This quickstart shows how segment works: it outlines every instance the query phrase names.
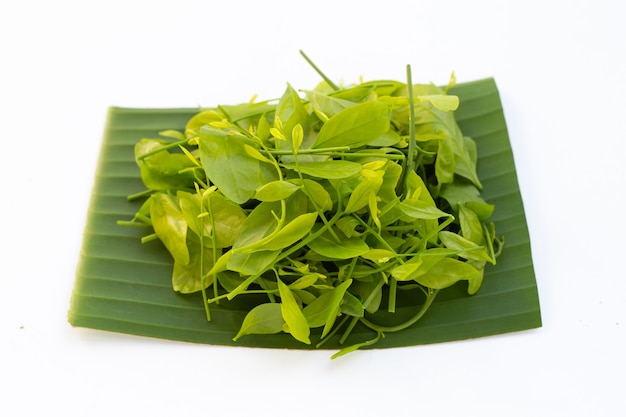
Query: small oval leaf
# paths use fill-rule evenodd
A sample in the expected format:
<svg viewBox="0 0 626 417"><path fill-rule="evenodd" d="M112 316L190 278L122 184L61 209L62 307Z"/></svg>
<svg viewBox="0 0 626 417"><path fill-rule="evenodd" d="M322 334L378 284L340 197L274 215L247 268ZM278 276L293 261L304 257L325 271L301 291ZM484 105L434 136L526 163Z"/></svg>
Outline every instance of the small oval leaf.
<svg viewBox="0 0 626 417"><path fill-rule="evenodd" d="M267 183L263 185L257 189L255 194L255 198L260 201L273 202L282 200L288 197L300 188L291 182L280 180Z"/></svg>
<svg viewBox="0 0 626 417"><path fill-rule="evenodd" d="M281 305L278 303L265 303L257 306L248 312L237 334L232 341L236 341L244 335L253 334L272 334L279 333L282 329L284 322L281 310Z"/></svg>

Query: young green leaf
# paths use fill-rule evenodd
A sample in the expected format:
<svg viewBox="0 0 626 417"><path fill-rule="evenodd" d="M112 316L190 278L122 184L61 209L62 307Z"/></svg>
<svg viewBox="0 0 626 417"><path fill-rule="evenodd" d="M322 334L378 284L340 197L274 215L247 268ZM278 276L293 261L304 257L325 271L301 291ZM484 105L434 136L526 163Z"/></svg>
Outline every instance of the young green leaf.
<svg viewBox="0 0 626 417"><path fill-rule="evenodd" d="M224 119L224 115L221 113L213 109L198 113L188 120L185 130L185 135L188 137L192 137L197 136L199 130L202 127L216 121L220 121Z"/></svg>
<svg viewBox="0 0 626 417"><path fill-rule="evenodd" d="M359 210L368 205L369 200L371 195L375 195L383 184L383 179L384 171L372 171L372 175L363 178L363 179L352 192L346 205L344 211L346 213L351 213Z"/></svg>
<svg viewBox="0 0 626 417"><path fill-rule="evenodd" d="M193 172L195 165L186 155L178 153L171 153L166 150L162 150L167 143L159 140L143 139L135 145L135 154L136 162L140 169L140 174L143 182L146 187L153 190L162 190L186 188L192 189L195 178ZM143 156L148 154L152 155L145 157Z"/></svg>
<svg viewBox="0 0 626 417"><path fill-rule="evenodd" d="M442 289L450 286L461 280L469 280L477 278L480 274L476 268L469 263L450 258L444 258L429 269L427 274L423 274L414 279L418 282L426 287L434 289Z"/></svg>
<svg viewBox="0 0 626 417"><path fill-rule="evenodd" d="M480 196L480 190L472 184L455 182L450 184L445 184L440 188L439 196L445 199L452 208L456 208L460 205L464 205L474 211L479 217L483 221L487 220L493 213L495 207L491 204L486 203L484 199Z"/></svg>
<svg viewBox="0 0 626 417"><path fill-rule="evenodd" d="M282 180L279 180L266 183L257 189L254 198L260 201L273 202L282 200L288 197L300 188L294 183Z"/></svg>
<svg viewBox="0 0 626 417"><path fill-rule="evenodd" d="M329 119L323 126L318 135L312 147L315 148L339 146L345 146L356 147L368 144L387 132L390 124L390 110L387 104L375 101L355 105L345 109Z"/></svg>
<svg viewBox="0 0 626 417"><path fill-rule="evenodd" d="M414 219L419 219L434 220L443 217L447 217L452 215L437 208L436 206L420 200L405 200L398 205L401 211L406 215Z"/></svg>
<svg viewBox="0 0 626 417"><path fill-rule="evenodd" d="M285 322L283 318L281 304L277 303L265 303L252 308L246 315L238 333L232 340L236 341L244 335L255 334L273 334L281 332Z"/></svg>
<svg viewBox="0 0 626 417"><path fill-rule="evenodd" d="M436 108L443 111L453 111L457 109L459 105L459 99L457 96L441 94L434 94L432 95L426 95L416 97L420 101L428 102L432 104Z"/></svg>
<svg viewBox="0 0 626 417"><path fill-rule="evenodd" d="M243 146L246 153L253 158L257 160L266 163L271 164L273 163L270 159L266 157L256 148L255 148L249 144L245 143Z"/></svg>
<svg viewBox="0 0 626 417"><path fill-rule="evenodd" d="M391 271L391 275L398 281L405 281L414 280L419 282L418 279L428 273L437 264L452 255L456 254L456 251L447 249L433 248L418 253L407 262L396 267Z"/></svg>
<svg viewBox="0 0 626 417"><path fill-rule="evenodd" d="M294 290L305 289L313 285L317 282L319 278L319 274L315 274L307 274L299 278L294 282L289 284L289 288L293 291Z"/></svg>
<svg viewBox="0 0 626 417"><path fill-rule="evenodd" d="M175 260L183 264L188 264L190 259L187 243L187 224L178 204L173 197L165 193L158 193L151 195L152 202L150 208L150 214L154 231Z"/></svg>
<svg viewBox="0 0 626 417"><path fill-rule="evenodd" d="M313 328L324 326L321 338L326 336L332 328L339 313L342 300L348 288L349 288L353 280L346 280L332 290L323 294L312 303L305 307L303 311L309 326Z"/></svg>
<svg viewBox="0 0 626 417"><path fill-rule="evenodd" d="M306 213L297 217L278 230L253 244L237 248L237 253L249 253L261 250L279 250L288 247L302 238L310 232L318 215L317 213Z"/></svg>
<svg viewBox="0 0 626 417"><path fill-rule="evenodd" d="M453 249L459 251L459 256L465 259L470 260L494 262L493 261L490 256L484 248L469 240L455 233L448 231L441 231L439 234L439 238L446 248Z"/></svg>
<svg viewBox="0 0 626 417"><path fill-rule="evenodd" d="M252 276L260 274L264 272L274 264L281 252L280 250L260 250L250 253L234 252L236 251L231 250L227 259L227 269L233 271L238 272L244 275Z"/></svg>
<svg viewBox="0 0 626 417"><path fill-rule="evenodd" d="M304 132L301 124L298 123L293 127L292 132L292 144L294 151L298 150L302 144L304 139Z"/></svg>
<svg viewBox="0 0 626 417"><path fill-rule="evenodd" d="M288 286L284 284L281 280L277 280L278 287L281 300L280 305L282 316L288 328L289 333L297 340L310 345L310 327L300 307L297 303L291 291Z"/></svg>
<svg viewBox="0 0 626 417"><path fill-rule="evenodd" d="M365 312L364 306L359 300L358 298L353 295L347 290L344 295L340 305L340 309L341 313L354 317L363 317Z"/></svg>
<svg viewBox="0 0 626 417"><path fill-rule="evenodd" d="M356 104L351 101L333 97L314 90L306 90L305 94L311 105L313 110L318 116L323 115L321 118L326 120L345 109L353 106Z"/></svg>
<svg viewBox="0 0 626 417"><path fill-rule="evenodd" d="M289 181L297 186L301 189L306 191L307 194L315 204L318 207L323 211L327 211L333 209L333 202L331 197L329 193L326 188L318 182L313 180L307 179L299 180L301 179L291 179Z"/></svg>
<svg viewBox="0 0 626 417"><path fill-rule="evenodd" d="M357 257L367 253L370 249L366 242L356 237L344 239L340 243L336 242L328 232L326 232L308 243L309 248L321 255L333 259L349 259Z"/></svg>
<svg viewBox="0 0 626 417"><path fill-rule="evenodd" d="M459 221L463 237L481 246L485 241L483 231L482 223L475 212L462 205L459 208Z"/></svg>
<svg viewBox="0 0 626 417"><path fill-rule="evenodd" d="M365 253L360 256L378 264L383 264L388 262L396 257L396 253L386 249L370 249Z"/></svg>
<svg viewBox="0 0 626 417"><path fill-rule="evenodd" d="M262 162L248 154L243 146L248 140L242 137L231 135L223 131L205 126L199 130L200 155L201 163L208 177L218 188L223 194L237 204L245 203L253 196L256 190L267 182L279 180L275 167L270 164ZM247 145L253 146L252 142Z"/></svg>
<svg viewBox="0 0 626 417"><path fill-rule="evenodd" d="M184 218L190 229L198 236L202 235L206 237L210 237L214 234L219 248L224 248L232 246L246 219L246 213L241 207L218 193L211 193L205 200L203 209L201 212L200 200L200 196L196 193L193 194L185 191L179 191L176 195ZM208 247L213 247L214 239L206 239L205 244ZM206 215L201 218L202 211Z"/></svg>
<svg viewBox="0 0 626 417"><path fill-rule="evenodd" d="M339 160L328 160L330 161L300 163L299 166L292 164L285 165L286 168L290 170L299 171L303 174L322 179L338 179L347 178L351 176L359 174L361 170L361 165L354 162Z"/></svg>
<svg viewBox="0 0 626 417"><path fill-rule="evenodd" d="M214 276L210 274L202 283L201 264L205 273L213 267L212 254L212 249L205 249L201 253L200 246L196 243L188 243L190 260L187 264L174 260L172 276L172 284L174 291L185 294L197 292L202 290L204 285L204 289L212 285Z"/></svg>

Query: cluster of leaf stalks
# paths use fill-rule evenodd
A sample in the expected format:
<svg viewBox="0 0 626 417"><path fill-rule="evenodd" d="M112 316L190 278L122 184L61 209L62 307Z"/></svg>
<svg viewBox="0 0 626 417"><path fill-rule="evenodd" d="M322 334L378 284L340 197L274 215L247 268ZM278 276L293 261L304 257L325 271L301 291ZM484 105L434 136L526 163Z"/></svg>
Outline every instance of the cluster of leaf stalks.
<svg viewBox="0 0 626 417"><path fill-rule="evenodd" d="M211 321L211 306L245 294L266 294L265 301L251 306L234 340L249 334L289 333L300 342L320 346L340 331L343 344L357 324L373 329L374 338L344 347L334 357L377 342L385 333L403 330L423 317L440 290L466 280L469 295L478 292L487 262L493 264L502 246L489 219L494 208L480 197L481 185L476 173L477 148L473 140L462 135L453 116L459 99L447 93L454 81L454 76L446 88L412 83L409 65L406 82L380 80L338 87L311 63L324 80L312 90L297 91L289 85L279 100L204 109L189 120L184 132L164 131L158 139L143 139L136 144L135 155L147 191L139 195L148 197L130 222L119 223L152 227L154 232L144 237L145 242L159 238L173 258L172 288L182 293L202 292L207 320ZM394 313L399 290L423 292L425 303L415 306L415 315L407 321L391 326L376 325L376 312L383 308Z"/></svg>

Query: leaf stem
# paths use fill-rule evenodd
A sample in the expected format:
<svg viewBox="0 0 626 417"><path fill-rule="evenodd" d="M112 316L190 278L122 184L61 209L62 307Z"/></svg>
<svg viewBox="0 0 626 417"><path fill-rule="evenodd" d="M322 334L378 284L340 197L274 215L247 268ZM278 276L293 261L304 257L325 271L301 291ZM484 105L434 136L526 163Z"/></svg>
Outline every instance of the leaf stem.
<svg viewBox="0 0 626 417"><path fill-rule="evenodd" d="M301 49L299 52L303 57L311 66L324 80L333 90L338 91L340 88L329 79L312 61Z"/></svg>
<svg viewBox="0 0 626 417"><path fill-rule="evenodd" d="M424 303L416 315L411 318L405 322L394 326L385 326L374 323L365 318L360 318L361 323L362 323L371 329L380 332L395 332L403 330L409 327L418 321L424 315L431 305L440 290L434 289L430 289L428 293L427 297Z"/></svg>
<svg viewBox="0 0 626 417"><path fill-rule="evenodd" d="M187 139L184 140L171 143L169 143L158 148L145 153L137 157L137 160L142 160L148 157L163 151L169 150L174 148L178 148L180 146L188 143Z"/></svg>
<svg viewBox="0 0 626 417"><path fill-rule="evenodd" d="M354 316L348 325L346 330L344 332L339 340L339 344L344 344L346 340L349 336L352 331L359 320L359 317Z"/></svg>
<svg viewBox="0 0 626 417"><path fill-rule="evenodd" d="M337 332L352 316L347 315L341 319L327 335L316 344L316 348L320 347L333 337Z"/></svg>
<svg viewBox="0 0 626 417"><path fill-rule="evenodd" d="M151 190L147 189L147 190L142 191L128 196L127 199L129 201L133 201L141 198L146 197L152 194L153 192L153 190Z"/></svg>
<svg viewBox="0 0 626 417"><path fill-rule="evenodd" d="M364 153L355 152L357 153L343 152L332 152L330 156L347 157L359 158L368 157L378 157L387 159L392 160L403 160L406 158L404 154L398 154L376 153L370 152L371 153L362 152Z"/></svg>
<svg viewBox="0 0 626 417"><path fill-rule="evenodd" d="M211 225L212 252L213 260L213 266L217 261L218 257L217 253L218 243L218 237L216 231L215 222L212 205L212 197L210 194L208 197L208 208ZM213 278L214 297L218 295L217 278L214 273ZM207 306L207 312L208 310L208 304ZM201 253L204 254L204 252Z"/></svg>
<svg viewBox="0 0 626 417"><path fill-rule="evenodd" d="M335 147L319 148L314 148L298 149L298 154L329 154L335 152L349 151L351 148L348 146L339 146ZM290 155L294 152L291 150L277 150L279 149L270 150L264 149L265 152L272 155Z"/></svg>
<svg viewBox="0 0 626 417"><path fill-rule="evenodd" d="M152 233L141 238L141 243L144 244L149 242L154 241L159 239L156 233Z"/></svg>
<svg viewBox="0 0 626 417"><path fill-rule="evenodd" d="M411 70L411 66L407 65L406 69L407 75L407 84L409 100L409 133L410 137L409 142L408 158L407 167L407 171L411 171L415 169L415 157L416 143L414 106L413 89L412 77Z"/></svg>
<svg viewBox="0 0 626 417"><path fill-rule="evenodd" d="M201 290L205 312L206 317L207 321L211 321L210 311L207 299L206 288L206 277L204 273L204 216L200 216L199 221L200 219L200 264L199 268L200 270ZM203 198L202 194L200 192L200 213L203 213L203 206L202 202ZM212 218L210 211L210 207L209 208L209 216ZM214 230L212 227L212 234ZM198 192L200 191L198 188ZM215 258L214 261L215 264Z"/></svg>
<svg viewBox="0 0 626 417"><path fill-rule="evenodd" d="M335 359L341 356L343 356L360 348L370 346L375 344L379 341L381 337L385 337L382 332L377 332L377 336L373 339L350 346L342 349L336 353L331 356L331 359Z"/></svg>
<svg viewBox="0 0 626 417"><path fill-rule="evenodd" d="M117 225L124 226L147 227L153 226L149 223L143 223L135 221L130 221L118 220L116 223Z"/></svg>
<svg viewBox="0 0 626 417"><path fill-rule="evenodd" d="M388 304L388 312L393 313L394 313L396 309L397 287L397 280L394 278L392 276L389 282Z"/></svg>

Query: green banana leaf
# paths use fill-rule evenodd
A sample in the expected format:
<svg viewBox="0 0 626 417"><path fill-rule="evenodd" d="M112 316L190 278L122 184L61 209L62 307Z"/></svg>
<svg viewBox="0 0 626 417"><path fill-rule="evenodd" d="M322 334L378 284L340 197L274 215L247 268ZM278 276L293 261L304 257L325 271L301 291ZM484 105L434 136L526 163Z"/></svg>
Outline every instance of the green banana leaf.
<svg viewBox="0 0 626 417"><path fill-rule="evenodd" d="M289 334L249 335L233 341L252 300L245 295L211 307L212 322L207 322L200 294L183 295L173 291L171 283L171 258L159 241L141 244L140 239L148 231L138 227L121 227L116 221L132 218L141 202L128 202L127 196L144 189L133 155L133 146L142 137L157 137L158 132L169 129L183 129L187 120L198 109L148 109L110 108L88 214L68 319L75 326L173 340L220 345L308 349L315 347L315 335L311 346L298 342ZM482 287L476 295L467 296L466 285L459 284L442 291L424 317L413 326L401 332L387 334L373 347L384 348L452 341L541 327L540 309L527 225L511 148L498 91L493 78L458 84L449 93L459 95L461 105L456 112L457 120L464 134L476 140L479 154L478 173L484 187L482 197L497 207L492 217L498 234L505 237L504 250L496 266L488 265ZM400 323L414 315L423 301L418 294L407 294L397 301L395 314L382 309L373 318L381 324ZM375 335L370 329L357 326L343 346L372 339ZM329 349L341 347L338 335L322 346Z"/></svg>

